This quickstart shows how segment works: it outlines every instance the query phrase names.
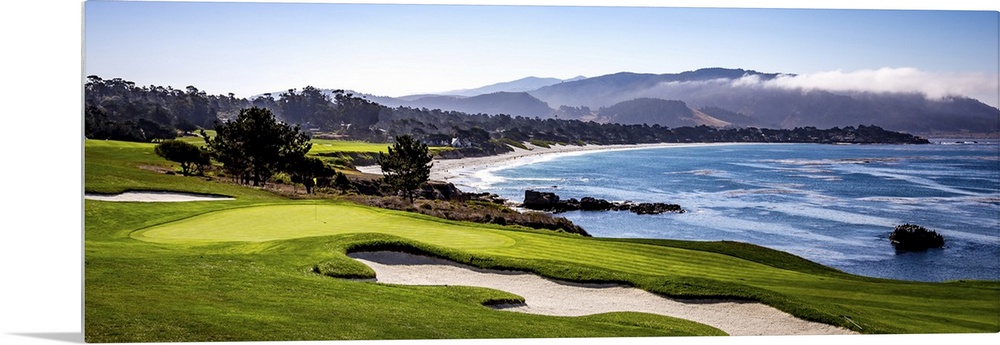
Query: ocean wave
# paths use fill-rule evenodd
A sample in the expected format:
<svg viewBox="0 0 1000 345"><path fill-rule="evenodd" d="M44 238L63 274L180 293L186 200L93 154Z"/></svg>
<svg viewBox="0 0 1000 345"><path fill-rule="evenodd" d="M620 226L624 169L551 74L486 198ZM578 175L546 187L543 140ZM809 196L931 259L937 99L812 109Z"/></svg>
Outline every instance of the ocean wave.
<svg viewBox="0 0 1000 345"><path fill-rule="evenodd" d="M856 225L864 225L877 226L891 228L898 224L901 224L901 219L868 215L860 213L838 210L827 207L816 207L800 205L790 205L784 204L774 210L775 211L794 216L824 220L837 223Z"/></svg>
<svg viewBox="0 0 1000 345"><path fill-rule="evenodd" d="M766 159L758 160L759 162L780 164L784 165L807 166L822 166L848 164L870 164L874 163L889 164L899 163L903 159L899 157L873 157L871 158L841 158L819 159Z"/></svg>
<svg viewBox="0 0 1000 345"><path fill-rule="evenodd" d="M767 195L790 194L806 194L806 192L801 190L772 188L770 189L744 189L724 191L724 195L728 197L736 197L748 195Z"/></svg>
<svg viewBox="0 0 1000 345"><path fill-rule="evenodd" d="M920 174L924 172L920 171L903 171L896 169L886 169L866 167L864 168L858 168L846 169L851 173L863 174L875 177L902 181L936 191L962 195L966 195L981 196L981 193L977 193L954 187L948 186L927 178L911 175L912 174Z"/></svg>
<svg viewBox="0 0 1000 345"><path fill-rule="evenodd" d="M813 232L799 227L784 223L759 221L733 217L715 212L703 212L697 217L673 217L677 222L694 224L700 227L705 227L736 234L741 234L740 238L754 233L786 238L785 240L778 240L772 239L768 241L779 243L786 241L804 241L814 243L834 243L842 245L857 245L857 240L836 237ZM720 238L721 241L727 238Z"/></svg>
<svg viewBox="0 0 1000 345"><path fill-rule="evenodd" d="M944 203L993 204L1000 205L1000 196L970 196L948 197L898 197L874 196L872 197L864 197L856 199L862 201L881 202L886 203L908 205L939 205Z"/></svg>
<svg viewBox="0 0 1000 345"><path fill-rule="evenodd" d="M800 177L817 180L829 181L831 182L842 181L842 177L837 175L817 175L801 174L791 175L791 176L796 177Z"/></svg>
<svg viewBox="0 0 1000 345"><path fill-rule="evenodd" d="M728 173L724 171L720 170L708 169L699 169L695 170L681 171L677 171L665 172L664 174L669 175L673 175L684 174L688 175L711 176L715 176L728 175Z"/></svg>

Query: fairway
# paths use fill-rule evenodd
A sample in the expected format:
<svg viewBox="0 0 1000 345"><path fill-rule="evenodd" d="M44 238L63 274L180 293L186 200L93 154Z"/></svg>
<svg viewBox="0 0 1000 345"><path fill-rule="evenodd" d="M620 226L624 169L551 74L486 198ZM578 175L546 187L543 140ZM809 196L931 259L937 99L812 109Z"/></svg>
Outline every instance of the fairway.
<svg viewBox="0 0 1000 345"><path fill-rule="evenodd" d="M377 154L381 152L388 152L388 148L393 145L389 143L378 143L359 141L344 140L324 139L314 139L309 140L313 144L308 154L315 155L327 155L345 153L356 153ZM451 149L450 147L436 146L431 146L428 151L432 154Z"/></svg>
<svg viewBox="0 0 1000 345"><path fill-rule="evenodd" d="M514 245L513 239L494 230L485 229L472 229L445 221L382 211L376 209L345 205L315 204L300 204L296 205L275 205L248 207L214 212L138 231L132 234L133 238L145 241L169 243L186 243L239 241L258 242L349 233L365 233L370 232L394 235L435 245L454 248L470 249L498 248Z"/></svg>
<svg viewBox="0 0 1000 345"><path fill-rule="evenodd" d="M336 140L328 139L311 139L312 146L309 154L318 154L344 152L353 152L370 153L387 152L387 148L392 144L382 143L376 143L357 141Z"/></svg>
<svg viewBox="0 0 1000 345"><path fill-rule="evenodd" d="M319 200L292 200L264 190L161 173L143 167L171 165L151 152L154 145L87 140L85 192L170 191L231 196L229 201L152 203L85 200L85 330L88 341L105 342L149 341L390 339L719 335L719 329L660 315L629 312L570 317L514 313L486 308L483 303L517 300L517 296L497 290L452 286L427 287L374 284L334 278L374 278L376 272L345 255L357 250L401 250L436 257L482 269L514 270L577 283L615 283L674 298L733 299L760 302L802 319L867 333L934 333L997 332L1000 288L995 282L924 283L867 278L846 274L789 254L742 243L593 238L544 230L444 220L416 213L373 208L334 198Z"/></svg>

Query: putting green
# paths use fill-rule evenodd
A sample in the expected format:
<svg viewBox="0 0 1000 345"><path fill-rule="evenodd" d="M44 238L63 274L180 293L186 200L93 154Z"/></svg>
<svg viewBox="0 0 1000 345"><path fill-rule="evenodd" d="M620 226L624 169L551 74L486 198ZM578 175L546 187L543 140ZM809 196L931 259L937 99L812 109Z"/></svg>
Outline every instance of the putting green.
<svg viewBox="0 0 1000 345"><path fill-rule="evenodd" d="M130 237L143 241L165 243L186 243L191 244L234 241L255 242L352 233L382 233L394 235L430 244L462 249L479 249L505 247L515 245L515 240L493 229L483 228L479 231L469 231L476 228L407 215L402 213L345 205L313 204L259 206L218 211L180 220L133 232Z"/></svg>

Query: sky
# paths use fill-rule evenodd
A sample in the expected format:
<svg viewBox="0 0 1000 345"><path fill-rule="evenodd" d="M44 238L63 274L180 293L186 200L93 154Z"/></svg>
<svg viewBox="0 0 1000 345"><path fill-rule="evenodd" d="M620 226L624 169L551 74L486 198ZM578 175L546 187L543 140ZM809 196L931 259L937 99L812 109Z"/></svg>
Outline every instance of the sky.
<svg viewBox="0 0 1000 345"><path fill-rule="evenodd" d="M770 8L705 7L655 5L673 2L622 2L566 1L536 5L495 6L485 2L463 1L456 5L344 3L86 1L84 5L84 74L135 81L139 85L183 87L191 85L211 94L232 94L243 97L307 86L348 89L381 96L398 96L473 88L530 76L568 78L582 75L590 77L626 71L640 73L676 73L708 67L744 68L762 72L795 74L774 86L839 90L919 91L933 98L957 94L975 98L997 107L1000 21L997 9L921 7L885 10L868 7Z"/></svg>

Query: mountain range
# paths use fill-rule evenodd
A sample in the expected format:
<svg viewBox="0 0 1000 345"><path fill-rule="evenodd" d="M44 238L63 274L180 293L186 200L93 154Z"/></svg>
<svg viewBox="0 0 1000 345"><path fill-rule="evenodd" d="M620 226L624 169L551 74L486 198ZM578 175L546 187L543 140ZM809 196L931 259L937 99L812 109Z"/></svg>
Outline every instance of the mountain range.
<svg viewBox="0 0 1000 345"><path fill-rule="evenodd" d="M658 125L671 127L701 125L716 127L751 127L782 128L809 127L826 128L865 125L876 125L889 130L921 134L1000 133L1000 110L972 98L957 96L931 100L919 93L834 92L816 89L806 90L763 86L764 82L792 74L764 73L751 70L720 68L706 68L674 74L656 74L624 72L594 77L580 77L565 79L532 77L465 90L459 90L430 95L414 95L394 98L365 95L367 99L391 107L399 106L458 111L473 114L504 114L529 117L571 119L609 123Z"/></svg>
<svg viewBox="0 0 1000 345"><path fill-rule="evenodd" d="M568 82L585 79L587 78L583 76L579 76L569 79L548 78L534 77L528 77L512 81L493 84L477 88L449 91L438 94L445 95L461 96L470 97L499 92L527 92L536 90L540 88L564 82Z"/></svg>

